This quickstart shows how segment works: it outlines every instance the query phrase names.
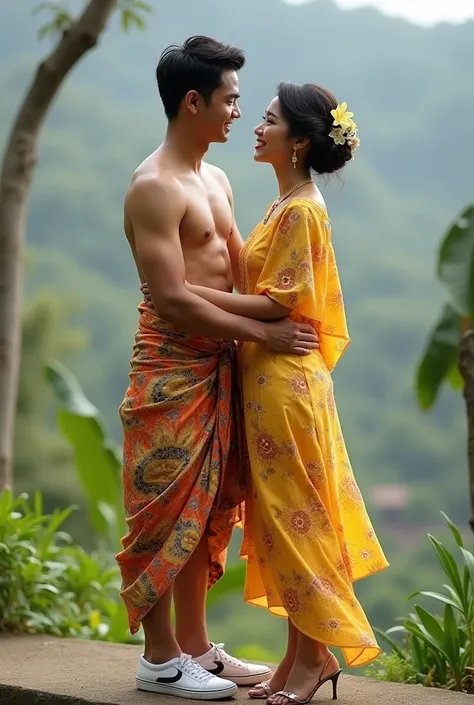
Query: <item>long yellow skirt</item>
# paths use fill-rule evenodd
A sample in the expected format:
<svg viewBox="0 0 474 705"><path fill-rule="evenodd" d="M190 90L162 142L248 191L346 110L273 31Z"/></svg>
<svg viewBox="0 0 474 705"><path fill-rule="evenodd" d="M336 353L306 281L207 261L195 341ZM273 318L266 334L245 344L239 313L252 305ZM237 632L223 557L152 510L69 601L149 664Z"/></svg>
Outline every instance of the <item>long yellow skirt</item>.
<svg viewBox="0 0 474 705"><path fill-rule="evenodd" d="M388 564L374 532L349 461L335 405L332 379L322 356L317 353L304 357L273 355L257 344L245 343L241 351L243 396L252 485L246 507L242 556L248 559L244 600L282 617L289 617L301 632L324 644L341 648L348 666L359 667L377 658L381 652L365 614L353 591L353 582L385 569Z"/></svg>

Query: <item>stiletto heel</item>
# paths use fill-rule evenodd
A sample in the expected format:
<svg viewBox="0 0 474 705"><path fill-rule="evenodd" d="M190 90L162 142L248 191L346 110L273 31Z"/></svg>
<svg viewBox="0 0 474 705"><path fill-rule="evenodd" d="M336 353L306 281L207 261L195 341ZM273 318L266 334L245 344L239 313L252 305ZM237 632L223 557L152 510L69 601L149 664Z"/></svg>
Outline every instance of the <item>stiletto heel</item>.
<svg viewBox="0 0 474 705"><path fill-rule="evenodd" d="M339 678L342 672L341 670L337 671L334 675L330 677L331 682L332 680L333 690L333 700L337 700L337 686Z"/></svg>
<svg viewBox="0 0 474 705"><path fill-rule="evenodd" d="M307 705L312 699L321 686L330 681L332 682L333 690L333 700L337 700L337 686L342 670L338 669L336 672L323 679L321 677L313 690L307 698L303 700L294 693L286 691L280 691L274 694L285 697L289 702L295 705ZM323 667L322 672L323 673L330 660L333 656L331 653Z"/></svg>

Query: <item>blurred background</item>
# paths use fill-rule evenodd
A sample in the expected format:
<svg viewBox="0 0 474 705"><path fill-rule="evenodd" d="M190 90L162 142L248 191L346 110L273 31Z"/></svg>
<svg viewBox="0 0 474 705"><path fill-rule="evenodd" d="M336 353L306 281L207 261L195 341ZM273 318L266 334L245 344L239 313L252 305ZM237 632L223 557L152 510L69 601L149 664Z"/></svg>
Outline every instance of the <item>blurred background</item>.
<svg viewBox="0 0 474 705"><path fill-rule="evenodd" d="M473 196L471 161L474 157L472 57L474 42L474 5L468 0L380 0L372 2L317 0L290 3L279 0L155 0L144 32L122 33L116 17L97 50L88 55L68 79L55 104L41 138L39 159L29 211L21 384L15 443L15 491L42 490L46 509L85 502L70 447L56 428L54 399L43 378L43 364L60 359L75 374L89 399L103 412L112 436L120 443L121 435L117 409L125 391L140 291L122 228L122 202L132 171L161 141L166 127L153 72L162 49L193 34L207 34L245 49L248 61L240 76L242 119L234 125L229 144L212 147L209 159L225 169L233 186L239 227L245 237L277 193L270 168L252 163L253 130L281 80L312 81L328 87L355 112L361 143L356 159L339 178L321 184L333 222L333 236L343 285L352 344L334 375L339 412L356 475L391 564L390 570L355 586L374 625L385 629L408 610L407 595L441 582L441 573L425 535L446 533L441 509L465 530L469 520L465 414L461 394L445 389L433 412L421 412L414 393L416 368L445 295L435 277L436 254L443 233ZM2 1L0 12L0 148L4 145L13 118L37 61L52 48L52 38L37 39L39 20L31 11L34 3ZM237 593L216 605L211 611L211 635L234 650L245 643L281 656L285 643L285 622L245 605ZM83 510L69 518L67 528L86 549L94 546L94 533ZM231 553L235 562L240 537L236 534Z"/></svg>

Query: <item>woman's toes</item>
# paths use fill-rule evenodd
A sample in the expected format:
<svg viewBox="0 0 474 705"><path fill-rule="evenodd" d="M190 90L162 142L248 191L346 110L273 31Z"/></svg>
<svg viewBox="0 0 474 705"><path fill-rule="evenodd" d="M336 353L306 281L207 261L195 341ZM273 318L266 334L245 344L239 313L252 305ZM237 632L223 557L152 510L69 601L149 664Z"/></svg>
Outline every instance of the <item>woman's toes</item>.
<svg viewBox="0 0 474 705"><path fill-rule="evenodd" d="M254 687L250 689L249 688L248 694L249 696L258 697L262 697L265 693L264 688Z"/></svg>
<svg viewBox="0 0 474 705"><path fill-rule="evenodd" d="M279 695L275 695L273 700L271 704L272 705L286 705L286 703L287 699L283 696Z"/></svg>

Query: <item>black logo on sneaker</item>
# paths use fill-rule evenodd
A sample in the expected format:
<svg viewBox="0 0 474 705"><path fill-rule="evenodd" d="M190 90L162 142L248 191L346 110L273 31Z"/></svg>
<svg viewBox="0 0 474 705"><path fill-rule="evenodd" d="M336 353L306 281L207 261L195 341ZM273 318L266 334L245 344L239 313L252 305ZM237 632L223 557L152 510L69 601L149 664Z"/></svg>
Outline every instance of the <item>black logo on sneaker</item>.
<svg viewBox="0 0 474 705"><path fill-rule="evenodd" d="M172 684L176 683L181 679L183 674L181 670L177 669L177 673L175 676L169 677L160 677L156 679L157 684L158 683L165 684Z"/></svg>
<svg viewBox="0 0 474 705"><path fill-rule="evenodd" d="M214 662L216 666L216 668L211 670L212 669L207 669L209 673L210 673L217 676L217 675L221 674L224 669L224 664L220 661L215 660Z"/></svg>

